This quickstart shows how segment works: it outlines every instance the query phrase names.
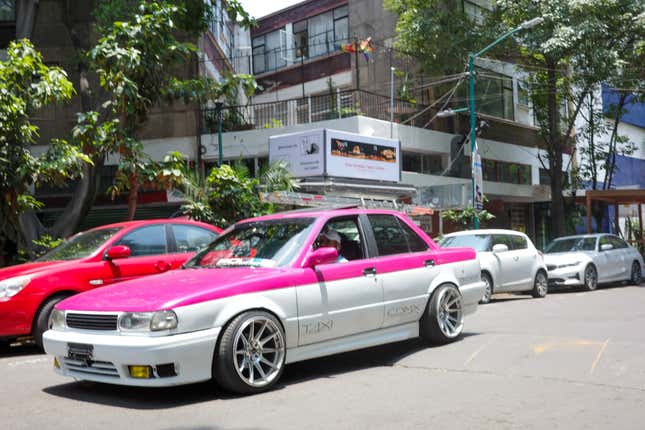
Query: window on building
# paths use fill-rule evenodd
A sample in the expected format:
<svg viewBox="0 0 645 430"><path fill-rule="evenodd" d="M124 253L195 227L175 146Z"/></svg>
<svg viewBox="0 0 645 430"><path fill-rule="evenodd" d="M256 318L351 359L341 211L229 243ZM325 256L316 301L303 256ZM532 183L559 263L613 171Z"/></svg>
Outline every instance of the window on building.
<svg viewBox="0 0 645 430"><path fill-rule="evenodd" d="M546 169L540 168L539 171L539 181L540 185L550 185L551 183L551 177L549 171Z"/></svg>
<svg viewBox="0 0 645 430"><path fill-rule="evenodd" d="M16 36L16 17L15 0L0 0L0 49L4 49L8 47L10 41L14 40Z"/></svg>
<svg viewBox="0 0 645 430"><path fill-rule="evenodd" d="M442 164L442 156L435 154L425 154L403 151L402 170L410 172L429 174L439 174L443 172Z"/></svg>
<svg viewBox="0 0 645 430"><path fill-rule="evenodd" d="M293 24L293 28L295 49L295 58L308 58L308 39L307 22L308 21L304 20Z"/></svg>
<svg viewBox="0 0 645 430"><path fill-rule="evenodd" d="M476 103L476 107L479 112L500 118L514 120L513 80L508 77L483 68L477 68L480 75L477 80L475 88Z"/></svg>
<svg viewBox="0 0 645 430"><path fill-rule="evenodd" d="M333 14L334 18L334 49L339 49L341 45L348 43L349 32L348 19L348 6L344 6L338 8L334 10Z"/></svg>
<svg viewBox="0 0 645 430"><path fill-rule="evenodd" d="M462 5L464 13L477 23L483 23L487 15L492 11L493 7L491 0L462 0Z"/></svg>
<svg viewBox="0 0 645 430"><path fill-rule="evenodd" d="M269 33L253 38L252 44L253 50L253 67L256 74L275 70L286 65L286 59L282 43L281 31L284 32L282 28Z"/></svg>
<svg viewBox="0 0 645 430"><path fill-rule="evenodd" d="M519 81L517 82L518 92L518 104L524 106L529 106L530 100L530 98L527 84L525 82Z"/></svg>
<svg viewBox="0 0 645 430"><path fill-rule="evenodd" d="M496 160L484 159L483 162L483 172L484 180L495 182L509 183L523 185L531 185L531 166L522 164L505 162Z"/></svg>

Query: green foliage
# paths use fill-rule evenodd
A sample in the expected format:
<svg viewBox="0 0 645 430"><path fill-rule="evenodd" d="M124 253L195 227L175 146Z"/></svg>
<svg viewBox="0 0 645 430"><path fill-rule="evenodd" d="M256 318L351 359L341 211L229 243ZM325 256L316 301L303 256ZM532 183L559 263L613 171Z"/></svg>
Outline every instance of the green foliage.
<svg viewBox="0 0 645 430"><path fill-rule="evenodd" d="M17 218L24 210L42 207L40 203L30 194L30 186L42 184L58 184L78 176L81 172L84 163L90 162L77 145L61 140L54 140L46 152L39 156L33 154L31 148L38 138L38 127L31 123L31 117L40 110L54 103L61 103L71 99L74 93L73 86L62 69L45 65L40 54L26 38L22 40L11 42L7 50L7 60L0 63L0 243L9 240L15 243L23 243L24 239L17 230Z"/></svg>
<svg viewBox="0 0 645 430"><path fill-rule="evenodd" d="M281 120L273 118L271 118L268 122L264 124L263 128L267 129L276 128L280 128L284 126Z"/></svg>
<svg viewBox="0 0 645 430"><path fill-rule="evenodd" d="M58 246L65 241L63 238L54 238L48 234L44 234L37 240L33 240L34 246L35 244L37 248L36 254L36 258L44 254L50 250Z"/></svg>
<svg viewBox="0 0 645 430"><path fill-rule="evenodd" d="M474 228L474 222L475 216L476 214L480 222L486 222L495 218L494 215L486 210L476 210L473 206L458 210L449 210L441 212L441 217L457 225L459 225L465 230ZM488 200L484 195L484 203L488 202Z"/></svg>

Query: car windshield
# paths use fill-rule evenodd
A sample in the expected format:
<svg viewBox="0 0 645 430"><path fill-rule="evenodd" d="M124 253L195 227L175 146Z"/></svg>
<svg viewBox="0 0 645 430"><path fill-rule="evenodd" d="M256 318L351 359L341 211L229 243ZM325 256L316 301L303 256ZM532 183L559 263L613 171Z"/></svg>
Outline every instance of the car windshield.
<svg viewBox="0 0 645 430"><path fill-rule="evenodd" d="M490 251L490 235L473 234L471 235L464 235L446 236L438 243L442 247L450 248L461 247L468 247L472 248L476 251Z"/></svg>
<svg viewBox="0 0 645 430"><path fill-rule="evenodd" d="M185 267L190 268L202 267L207 268L240 267L283 267L289 264L301 250L313 224L314 218L294 218L245 223L237 225L229 232L219 237L207 247L198 253L186 263Z"/></svg>
<svg viewBox="0 0 645 430"><path fill-rule="evenodd" d="M92 254L98 248L117 233L122 228L118 227L110 228L97 229L79 233L75 235L36 260L39 261L52 261L71 260L84 258Z"/></svg>
<svg viewBox="0 0 645 430"><path fill-rule="evenodd" d="M559 239L552 242L545 248L545 253L573 252L578 251L595 251L596 239L595 237L573 237L575 238Z"/></svg>

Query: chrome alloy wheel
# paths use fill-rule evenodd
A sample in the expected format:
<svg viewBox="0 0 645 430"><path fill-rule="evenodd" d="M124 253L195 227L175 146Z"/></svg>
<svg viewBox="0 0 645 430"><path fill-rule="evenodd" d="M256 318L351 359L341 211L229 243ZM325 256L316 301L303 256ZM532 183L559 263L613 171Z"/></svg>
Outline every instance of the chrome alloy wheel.
<svg viewBox="0 0 645 430"><path fill-rule="evenodd" d="M639 263L635 261L634 261L632 265L631 276L631 282L635 285L640 285L640 284L642 280L641 268Z"/></svg>
<svg viewBox="0 0 645 430"><path fill-rule="evenodd" d="M598 281L596 269L590 265L586 267L584 274L584 284L587 290L591 291L596 289Z"/></svg>
<svg viewBox="0 0 645 430"><path fill-rule="evenodd" d="M262 387L272 382L279 374L284 363L285 351L285 341L281 330L274 321L260 316L255 316L244 322L237 331L234 338L234 366L241 379L251 387Z"/></svg>
<svg viewBox="0 0 645 430"><path fill-rule="evenodd" d="M536 276L535 284L536 290L538 297L543 297L547 295L548 289L548 282L547 277L544 273L540 271Z"/></svg>
<svg viewBox="0 0 645 430"><path fill-rule="evenodd" d="M437 303L437 322L442 333L446 336L451 338L457 336L461 333L463 324L462 299L457 289L450 289L446 289L440 292L441 295Z"/></svg>

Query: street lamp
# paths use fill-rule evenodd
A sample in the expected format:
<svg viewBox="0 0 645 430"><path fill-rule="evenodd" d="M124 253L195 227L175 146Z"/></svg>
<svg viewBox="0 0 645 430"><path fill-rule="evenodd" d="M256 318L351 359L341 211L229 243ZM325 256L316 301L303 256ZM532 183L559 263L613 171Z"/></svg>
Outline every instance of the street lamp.
<svg viewBox="0 0 645 430"><path fill-rule="evenodd" d="M519 26L509 31L501 36L483 49L476 53L469 53L468 59L469 77L469 102L470 116L471 152L472 202L474 210L474 228L479 229L479 218L477 212L480 208L479 206L484 202L477 201L477 194L475 172L477 167L481 172L481 161L476 161L479 160L476 140L475 109L475 95L474 60L479 57L499 43L514 34L520 31L530 29L542 23L545 19L541 17L536 17L519 25Z"/></svg>

